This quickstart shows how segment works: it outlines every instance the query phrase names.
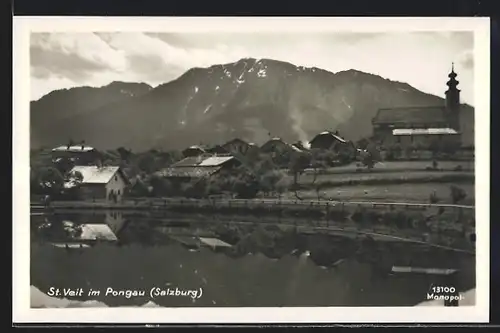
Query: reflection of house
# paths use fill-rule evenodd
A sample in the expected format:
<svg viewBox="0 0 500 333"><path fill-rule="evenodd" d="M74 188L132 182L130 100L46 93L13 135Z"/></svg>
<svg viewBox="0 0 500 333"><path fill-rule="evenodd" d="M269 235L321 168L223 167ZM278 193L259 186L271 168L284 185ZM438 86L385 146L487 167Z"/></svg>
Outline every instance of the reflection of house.
<svg viewBox="0 0 500 333"><path fill-rule="evenodd" d="M113 211L108 211L107 213L106 211L105 221L106 225L108 225L112 232L116 235L120 232L123 227L125 223L125 220L122 213L121 212Z"/></svg>
<svg viewBox="0 0 500 333"><path fill-rule="evenodd" d="M199 156L206 153L206 152L205 148L200 146L194 145L182 151L183 156L186 157L192 157Z"/></svg>
<svg viewBox="0 0 500 333"><path fill-rule="evenodd" d="M97 150L92 147L86 146L83 144L79 145L72 145L60 146L55 148L51 151L53 163L59 163L63 161L67 161L73 165L86 165L94 162L98 159L99 155Z"/></svg>
<svg viewBox="0 0 500 333"><path fill-rule="evenodd" d="M232 156L214 156L200 155L202 156L188 157L159 172L158 175L167 179L175 184L177 183L195 182L203 178L206 178L215 174L223 170L229 170L241 164L237 159Z"/></svg>
<svg viewBox="0 0 500 333"><path fill-rule="evenodd" d="M350 151L354 152L354 147L352 143L339 136L338 132L324 131L317 135L310 141L310 145L311 149L315 149L330 150L337 152L346 151Z"/></svg>
<svg viewBox="0 0 500 333"><path fill-rule="evenodd" d="M456 88L459 82L455 79L457 75L454 71L452 66L452 72L449 74L448 89L446 93L445 105L441 106L419 107L420 106L410 107L390 108L380 109L372 120L374 137L381 145L388 146L400 142L406 144L418 143L424 146L418 148L429 148L425 146L438 143L443 139L459 146L461 141L460 128L460 90Z"/></svg>
<svg viewBox="0 0 500 333"><path fill-rule="evenodd" d="M94 200L105 199L115 201L121 201L126 185L127 187L128 182L127 178L119 167L113 166L102 167L94 166L76 166L71 169L70 174L75 174L79 173L83 176L79 188L80 195L85 200ZM65 187L68 188L75 186L78 181L66 182Z"/></svg>

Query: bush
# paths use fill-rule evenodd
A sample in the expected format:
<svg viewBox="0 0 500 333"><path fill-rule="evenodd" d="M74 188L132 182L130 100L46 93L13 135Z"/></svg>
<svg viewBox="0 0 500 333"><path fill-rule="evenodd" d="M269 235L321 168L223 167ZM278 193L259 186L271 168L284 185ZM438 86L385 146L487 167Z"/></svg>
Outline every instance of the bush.
<svg viewBox="0 0 500 333"><path fill-rule="evenodd" d="M429 200L431 204L435 204L440 201L439 200L439 199L435 191L433 191L430 195Z"/></svg>
<svg viewBox="0 0 500 333"><path fill-rule="evenodd" d="M453 204L456 204L462 201L466 198L466 194L465 190L461 188L454 185L450 186L450 193L451 199Z"/></svg>

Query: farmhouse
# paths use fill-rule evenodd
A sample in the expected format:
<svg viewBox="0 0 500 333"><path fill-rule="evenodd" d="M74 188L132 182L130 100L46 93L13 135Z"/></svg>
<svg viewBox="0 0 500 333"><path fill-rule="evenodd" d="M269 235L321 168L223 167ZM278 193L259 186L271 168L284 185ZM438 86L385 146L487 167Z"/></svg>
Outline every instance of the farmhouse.
<svg viewBox="0 0 500 333"><path fill-rule="evenodd" d="M87 146L83 144L78 145L74 145L70 144L64 146L60 146L52 149L52 163L58 163L64 160L70 162L74 165L86 165L90 163L94 163L99 155L97 150L93 147Z"/></svg>
<svg viewBox="0 0 500 333"><path fill-rule="evenodd" d="M157 173L158 176L163 177L170 181L175 187L183 183L195 183L200 180L211 176L224 170L230 170L240 165L240 161L232 156L215 156L201 155L194 157L188 157Z"/></svg>
<svg viewBox="0 0 500 333"><path fill-rule="evenodd" d="M338 132L324 131L317 135L310 141L310 145L311 149L331 150L336 152L349 151L353 152L355 148L352 143L346 140L339 135Z"/></svg>
<svg viewBox="0 0 500 333"><path fill-rule="evenodd" d="M70 175L81 174L82 178L81 180L68 180L65 184L65 188L71 188L78 186L80 196L85 200L107 200L117 202L122 200L125 188L129 182L127 178L119 167L113 166L100 167L98 166L74 166L69 173Z"/></svg>
<svg viewBox="0 0 500 333"><path fill-rule="evenodd" d="M224 155L229 154L227 150L221 145L216 145L207 149L205 149L206 153L214 155Z"/></svg>
<svg viewBox="0 0 500 333"><path fill-rule="evenodd" d="M457 88L459 81L456 80L457 75L452 67L447 84L449 89L445 92L445 106L434 106L422 107L418 106L410 107L389 108L379 109L372 121L374 138L378 143L385 147L399 144L403 147L411 145L418 145L423 149L427 149L432 145L444 141L459 146L461 145L460 124L460 90Z"/></svg>
<svg viewBox="0 0 500 333"><path fill-rule="evenodd" d="M288 143L284 141L280 138L275 137L268 141L263 145L260 147L260 151L265 154L271 154L276 155L286 153L298 152L302 152L302 150L295 146Z"/></svg>
<svg viewBox="0 0 500 333"><path fill-rule="evenodd" d="M250 148L250 144L238 138L232 139L234 140L229 141L223 145L222 146L225 150L234 155L235 154L245 155Z"/></svg>
<svg viewBox="0 0 500 333"><path fill-rule="evenodd" d="M201 146L195 145L192 146L183 150L182 153L184 157L192 157L199 156L206 153L206 148Z"/></svg>

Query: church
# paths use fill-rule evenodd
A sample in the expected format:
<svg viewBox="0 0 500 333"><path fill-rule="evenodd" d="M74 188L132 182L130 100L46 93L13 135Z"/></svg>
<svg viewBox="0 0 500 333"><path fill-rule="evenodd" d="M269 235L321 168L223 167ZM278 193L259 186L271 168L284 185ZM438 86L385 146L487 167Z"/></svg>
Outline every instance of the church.
<svg viewBox="0 0 500 333"><path fill-rule="evenodd" d="M373 137L382 147L387 148L397 145L402 148L411 147L418 149L432 149L437 146L455 149L461 147L460 116L460 91L457 87L459 82L456 78L457 76L452 63L452 69L449 75L449 79L447 83L448 89L445 93L445 105L441 106L413 107L407 107L387 108L379 109L372 121L373 129Z"/></svg>

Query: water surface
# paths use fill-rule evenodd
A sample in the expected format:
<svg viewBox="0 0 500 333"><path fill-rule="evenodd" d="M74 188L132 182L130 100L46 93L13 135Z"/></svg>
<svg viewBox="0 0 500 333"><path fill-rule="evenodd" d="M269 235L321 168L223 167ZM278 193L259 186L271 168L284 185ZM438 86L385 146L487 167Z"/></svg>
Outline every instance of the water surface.
<svg viewBox="0 0 500 333"><path fill-rule="evenodd" d="M277 221L282 225L260 224L240 218L212 217L134 215L116 212L90 214L86 213L62 214L32 217L31 264L32 307L48 307L61 306L59 300L70 302L85 302L86 306L131 306L154 305L169 307L192 306L238 306L245 307L270 306L412 306L424 301L431 285L453 283L461 292L475 287L475 263L474 248L465 234L440 232L422 237L418 243L358 234L352 232L327 235L295 227L301 223ZM403 266L456 269L458 273L453 281L437 275L403 273L391 273L392 266ZM180 296L151 296L150 292L153 287L162 290L196 290L202 297ZM131 297L104 295L108 287L116 291L125 290L144 291L144 296ZM58 295L48 299L52 288L83 290L81 295ZM225 246L211 247L199 241L200 237L220 240ZM420 230L402 231L398 236L419 235ZM88 295L89 289L101 291L99 295ZM310 224L321 225L320 220Z"/></svg>

